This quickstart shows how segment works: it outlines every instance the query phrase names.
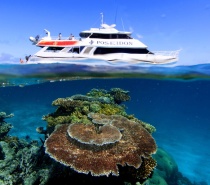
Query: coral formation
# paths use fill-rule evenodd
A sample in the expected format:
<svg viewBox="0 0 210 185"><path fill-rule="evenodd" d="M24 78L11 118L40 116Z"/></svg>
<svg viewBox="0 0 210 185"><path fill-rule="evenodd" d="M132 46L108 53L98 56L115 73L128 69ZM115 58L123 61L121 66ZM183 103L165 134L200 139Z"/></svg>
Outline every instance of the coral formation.
<svg viewBox="0 0 210 185"><path fill-rule="evenodd" d="M157 185L199 185L206 184L205 182L195 183L196 182L193 183L191 182L178 171L178 167L175 161L171 155L161 148L158 148L157 152L153 156L153 157L157 162L157 166L153 173L152 177L151 177L145 181L146 184Z"/></svg>
<svg viewBox="0 0 210 185"><path fill-rule="evenodd" d="M130 100L129 91L124 91L123 89L119 88L112 88L110 94L113 96L115 103L119 104L123 102L128 101Z"/></svg>
<svg viewBox="0 0 210 185"><path fill-rule="evenodd" d="M4 112L0 112L0 122L3 122L4 120L4 119L13 117L14 115L15 114L10 114L8 115Z"/></svg>
<svg viewBox="0 0 210 185"><path fill-rule="evenodd" d="M117 176L126 171L124 167L132 166L134 170L128 170L128 174L130 173L135 174L132 179L143 180L150 176L155 166L151 162L149 166L146 162L152 161L151 154L155 153L156 149L156 144L150 133L156 130L152 125L145 123L139 120L132 115L128 115L122 102L130 100L129 92L119 88L113 88L108 91L103 89L93 89L85 95L78 94L65 98L59 98L53 101L52 105L58 107L55 112L44 116L42 118L48 122L46 132L49 137L45 142L46 152L54 159L67 166L71 167L76 171L81 172L86 174L90 172L94 176L108 176L111 174ZM124 169L119 168L120 164Z"/></svg>
<svg viewBox="0 0 210 185"><path fill-rule="evenodd" d="M111 115L119 114L123 115L124 113L124 108L120 106L113 104L103 104L102 103L101 108L98 112L102 114Z"/></svg>
<svg viewBox="0 0 210 185"><path fill-rule="evenodd" d="M147 179L153 171L157 165L156 159L155 161L151 156L147 158L143 158L143 161L141 166L139 170L138 171L138 179Z"/></svg>
<svg viewBox="0 0 210 185"><path fill-rule="evenodd" d="M12 125L7 123L3 121L5 118L9 118L13 116L13 114L7 115L4 112L0 113L1 117L0 122L0 132L1 130L0 137L0 184L3 185L23 184L28 185L36 184L45 185L50 177L50 170L42 166L43 162L43 151L39 146L37 141L32 141L29 143L26 141L17 137L13 137L8 135L8 131L12 128Z"/></svg>
<svg viewBox="0 0 210 185"><path fill-rule="evenodd" d="M163 177L159 176L159 175L154 169L154 172L152 178L147 180L146 183L146 185L148 184L151 185L169 185Z"/></svg>
<svg viewBox="0 0 210 185"><path fill-rule="evenodd" d="M142 162L141 157L146 158L150 157L154 153L156 152L156 145L154 140L150 134L139 124L129 120L123 116L117 115L108 116L99 114L97 116L107 117L106 118L110 122L112 126L117 128L120 131L122 131L122 136L120 140L115 142L114 145L104 144L100 142L100 144L96 146L95 142L88 138L86 142L81 142L81 138L74 138L74 134L67 135L68 124L63 125L57 128L50 136L45 142L46 152L53 158L63 164L72 167L76 171L88 174L90 172L92 175L97 176L105 175L108 176L112 173L114 175L119 176L119 171L117 165L125 166L126 165L135 167L137 169L141 166ZM79 128L82 134L84 129L89 129L89 126L85 125ZM73 130L78 134L79 130ZM88 135L88 131L84 134ZM96 141L99 137L95 137ZM107 137L104 139L107 140Z"/></svg>
<svg viewBox="0 0 210 185"><path fill-rule="evenodd" d="M108 91L101 89L93 89L85 95L76 95L65 98L59 98L52 102L52 106L58 106L55 112L43 117L47 122L47 128L39 127L35 131L45 135L46 142L41 139L41 145L36 141L31 141L9 136L8 133L12 126L11 124L5 122L4 120L13 116L13 114L8 115L4 112L0 112L0 184L5 185L37 185L70 184L115 185L132 185L136 184L140 185L197 185L206 184L205 182L197 183L192 183L178 171L178 167L172 157L166 152L159 148L156 154L151 155L157 151L155 141L150 134L155 131L155 127L138 119L133 115L128 115L125 110L125 106L120 103L130 100L129 92L118 88L114 88Z"/></svg>
<svg viewBox="0 0 210 185"><path fill-rule="evenodd" d="M107 97L111 99L112 101L113 99L110 94L109 94L107 90L103 89L98 89L94 88L92 89L86 94L87 96L96 97Z"/></svg>
<svg viewBox="0 0 210 185"><path fill-rule="evenodd" d="M70 97L64 98L57 98L59 99L53 101L52 104L54 106L58 106L57 110L53 113L48 115L43 116L43 120L47 121L49 125L47 125L49 130L53 130L56 125L68 123L79 123L77 122L89 123L89 120L87 118L88 113L93 112L95 112L108 115L122 115L130 119L137 119L133 121L142 123L146 127L148 125L148 131L150 130L154 131L155 130L153 126L148 124L144 124L144 123L139 121L138 119L131 115L128 115L125 111L125 106L121 105L118 104L115 96L119 93L124 94L124 95L120 95L125 98L123 98L119 101L121 102L130 100L129 92L123 90L119 88L114 88L109 91L107 91L103 89L97 90L99 89L93 89L85 95L81 95L77 94ZM124 96L128 97L126 99Z"/></svg>
<svg viewBox="0 0 210 185"><path fill-rule="evenodd" d="M110 124L105 124L107 125L102 126L97 129L96 128L93 124L90 124L86 125L78 123L73 123L75 124L72 124L68 127L67 132L69 136L79 142L84 144L97 145L101 146L107 144L115 143L121 139L122 135L118 129Z"/></svg>
<svg viewBox="0 0 210 185"><path fill-rule="evenodd" d="M0 138L4 138L6 136L13 126L11 124L3 122L0 122Z"/></svg>
<svg viewBox="0 0 210 185"><path fill-rule="evenodd" d="M154 157L158 162L158 168L157 168L155 173L159 175L161 177L167 182L169 182L177 178L176 176L178 173L178 167L175 161L171 155L169 154L164 150L160 148L159 148L154 156Z"/></svg>
<svg viewBox="0 0 210 185"><path fill-rule="evenodd" d="M48 168L44 168L39 161L41 159L40 148L37 142L33 142L29 143L23 140L19 140L15 143L11 142L7 143L8 142L2 141L0 143L1 153L4 155L3 159L0 159L0 184L4 185L13 184L33 184L36 182L40 184L45 185L48 180L50 174L50 170Z"/></svg>
<svg viewBox="0 0 210 185"><path fill-rule="evenodd" d="M70 97L64 98L59 98L53 101L52 104L54 106L58 106L57 110L53 113L48 115L43 116L43 120L47 121L48 122L47 129L49 133L51 133L57 125L62 124L73 123L77 123L81 122L86 124L90 123L88 118L87 117L88 113L93 112L97 112L108 115L118 114L121 115L126 116L125 107L116 103L116 97L113 97L120 92L122 94L126 94L125 96L121 95L119 96L123 98L119 101L121 102L126 101L129 99L128 92L118 88L115 89L113 89L110 91L93 89L86 95L77 94ZM127 98L123 97L126 96Z"/></svg>
<svg viewBox="0 0 210 185"><path fill-rule="evenodd" d="M15 114L10 114L8 115L4 112L0 112L0 140L4 139L7 135L9 131L10 131L13 126L10 124L5 122L4 119L13 117L14 115Z"/></svg>
<svg viewBox="0 0 210 185"><path fill-rule="evenodd" d="M101 103L111 103L111 102L110 98L106 97L93 97L85 95L83 95L77 94L79 95L74 95L70 97L74 100L79 100L84 101L93 102L97 101Z"/></svg>
<svg viewBox="0 0 210 185"><path fill-rule="evenodd" d="M150 124L137 119L138 118L129 118L132 120L141 124L148 132L152 134L152 133L156 131L156 128L152 125Z"/></svg>

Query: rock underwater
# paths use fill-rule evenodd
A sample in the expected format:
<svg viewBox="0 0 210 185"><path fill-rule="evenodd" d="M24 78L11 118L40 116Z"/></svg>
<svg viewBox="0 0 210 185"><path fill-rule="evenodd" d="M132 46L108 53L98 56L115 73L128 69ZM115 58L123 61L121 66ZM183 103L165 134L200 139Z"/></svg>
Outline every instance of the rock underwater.
<svg viewBox="0 0 210 185"><path fill-rule="evenodd" d="M59 98L51 104L58 107L57 110L53 113L43 117L48 123L47 129L49 136L44 143L47 154L56 161L73 169L77 172L94 176L120 176L121 174L125 175L125 171L120 169L128 168L127 173L131 173L131 176L137 181L141 181L142 182L150 176L156 166L156 162L151 156L156 152L157 148L155 141L151 134L156 129L151 125L147 124L139 120L132 115L128 115L125 110L125 106L120 103L130 100L128 92L118 88L114 88L109 91L94 89L85 95L75 95L71 97L63 98Z"/></svg>

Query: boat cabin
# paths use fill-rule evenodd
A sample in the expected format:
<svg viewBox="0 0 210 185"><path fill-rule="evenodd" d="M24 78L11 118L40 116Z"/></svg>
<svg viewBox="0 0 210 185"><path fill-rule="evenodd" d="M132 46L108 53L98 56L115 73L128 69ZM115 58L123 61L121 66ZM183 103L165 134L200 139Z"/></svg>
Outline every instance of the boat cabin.
<svg viewBox="0 0 210 185"><path fill-rule="evenodd" d="M112 34L109 34L105 33L107 34L103 33L104 34L100 33L86 33L82 32L79 34L81 38L91 38L106 39L132 39L132 37L130 35L126 34L114 34L116 33Z"/></svg>

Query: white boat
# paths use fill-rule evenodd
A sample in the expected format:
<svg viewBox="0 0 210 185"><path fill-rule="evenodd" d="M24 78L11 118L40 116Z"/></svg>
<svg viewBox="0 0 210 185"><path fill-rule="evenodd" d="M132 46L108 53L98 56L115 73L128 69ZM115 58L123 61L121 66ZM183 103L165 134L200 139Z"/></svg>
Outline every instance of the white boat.
<svg viewBox="0 0 210 185"><path fill-rule="evenodd" d="M92 28L88 30L79 33L80 38L74 38L72 35L70 38L56 37L51 37L50 32L45 29L47 36L42 38L36 37L30 37L30 41L35 45L42 49L33 55L26 58L27 63L61 63L82 64L117 65L125 64L130 65L142 63L163 64L175 62L178 60L179 50L173 51L165 51L153 52L149 51L147 46L143 43L137 39L131 37L131 32L124 31L120 31L115 28L115 24L110 25L104 24L102 19L101 27L97 28Z"/></svg>

